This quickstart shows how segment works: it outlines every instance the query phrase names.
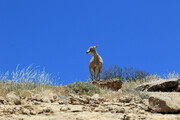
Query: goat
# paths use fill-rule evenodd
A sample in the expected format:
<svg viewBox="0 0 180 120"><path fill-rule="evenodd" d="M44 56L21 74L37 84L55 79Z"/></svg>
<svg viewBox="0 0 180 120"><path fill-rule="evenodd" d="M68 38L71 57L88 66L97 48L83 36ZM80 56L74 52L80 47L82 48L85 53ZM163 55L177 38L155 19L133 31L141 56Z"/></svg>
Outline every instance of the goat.
<svg viewBox="0 0 180 120"><path fill-rule="evenodd" d="M96 50L96 48L99 46L91 46L87 51L86 53L88 54L92 54L93 56L90 61L89 65L89 69L91 74L91 78L92 82L95 78L95 81L97 79L98 81L98 76L100 81L100 72L103 65L103 61L101 57L102 56L99 56ZM96 74L97 72L97 76Z"/></svg>

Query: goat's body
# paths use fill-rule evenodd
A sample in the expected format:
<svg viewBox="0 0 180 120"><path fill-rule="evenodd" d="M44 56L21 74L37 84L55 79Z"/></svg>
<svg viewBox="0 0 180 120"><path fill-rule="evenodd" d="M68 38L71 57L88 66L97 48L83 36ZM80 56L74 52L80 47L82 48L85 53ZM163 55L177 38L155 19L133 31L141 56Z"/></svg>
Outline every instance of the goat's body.
<svg viewBox="0 0 180 120"><path fill-rule="evenodd" d="M93 55L93 56L90 61L89 65L89 69L91 74L91 79L94 80L95 79L96 81L96 79L100 80L100 72L103 65L103 61L101 57L102 56L99 56L96 50L90 53L94 54Z"/></svg>
<svg viewBox="0 0 180 120"><path fill-rule="evenodd" d="M102 68L103 62L101 57L99 56L94 57L94 55L90 61L89 66L90 71L98 73L101 68ZM97 57L97 58L96 59L96 57Z"/></svg>

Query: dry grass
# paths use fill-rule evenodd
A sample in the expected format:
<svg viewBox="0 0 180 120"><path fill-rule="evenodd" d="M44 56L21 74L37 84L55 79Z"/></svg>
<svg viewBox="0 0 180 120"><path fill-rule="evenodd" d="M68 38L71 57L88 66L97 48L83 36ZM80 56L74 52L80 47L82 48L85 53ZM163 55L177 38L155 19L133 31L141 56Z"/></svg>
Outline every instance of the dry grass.
<svg viewBox="0 0 180 120"><path fill-rule="evenodd" d="M67 97L70 93L92 95L97 93L108 100L112 100L121 97L126 96L130 96L134 95L139 96L143 98L147 97L145 92L143 93L135 90L135 87L141 84L146 82L150 82L158 79L162 79L161 77L157 75L153 75L147 76L143 79L134 81L127 81L123 84L121 89L117 92L111 90L105 89L98 90L96 87L91 85L91 83L81 82L72 84L68 86L57 85L53 85L54 82L60 79L52 77L51 78L51 74L45 72L45 70L39 70L38 67L34 67L30 66L22 69L19 69L19 65L14 72L10 73L8 72L4 73L0 73L0 96L6 96L6 94L12 91L14 91L17 95L25 97L31 96L33 94L40 93L46 90L50 90L57 94L57 95ZM179 78L179 74L174 72L164 75L165 80L166 79Z"/></svg>
<svg viewBox="0 0 180 120"><path fill-rule="evenodd" d="M10 73L8 72L4 73L6 74L0 73L0 94L1 96L5 96L8 93L12 91L13 91L19 95L21 96L28 95L30 94L28 93L36 93L41 92L48 89L53 89L54 86L51 84L55 83L55 78L50 76L52 75L50 74L45 72L45 69L41 70L37 67L32 67L32 65L27 67L26 67L22 69L19 69L19 66L17 66L16 70Z"/></svg>
<svg viewBox="0 0 180 120"><path fill-rule="evenodd" d="M117 92L111 90L105 89L101 90L101 91L100 95L105 98L109 100L111 100L122 97L129 96L134 96L139 97L143 99L145 99L149 96L147 96L147 92L136 91L135 88L137 86L144 83L151 82L155 81L159 79L168 79L179 78L179 74L174 72L172 73L166 74L164 77L164 78L159 77L161 76L155 75L146 76L146 78L140 80L132 81L128 81L124 82L121 89Z"/></svg>

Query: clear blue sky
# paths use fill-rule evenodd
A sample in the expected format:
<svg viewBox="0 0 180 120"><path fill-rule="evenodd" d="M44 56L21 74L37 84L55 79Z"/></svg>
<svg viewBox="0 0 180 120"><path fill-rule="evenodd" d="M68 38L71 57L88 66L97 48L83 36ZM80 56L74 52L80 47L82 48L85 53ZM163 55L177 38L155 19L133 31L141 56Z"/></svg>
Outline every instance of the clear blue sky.
<svg viewBox="0 0 180 120"><path fill-rule="evenodd" d="M102 57L104 61L104 67L114 64L121 66L119 67L129 66L145 70L153 74L161 74L174 71L180 72L180 0L97 0L18 0L0 0L0 71L4 72L8 70L13 71L19 63L23 67L33 64L36 66L45 67L47 72L55 74L59 72L61 78L59 82L63 84L71 83L77 81L82 81L86 80L89 74L88 65L92 55L86 55L86 51L90 46L99 45L98 52Z"/></svg>

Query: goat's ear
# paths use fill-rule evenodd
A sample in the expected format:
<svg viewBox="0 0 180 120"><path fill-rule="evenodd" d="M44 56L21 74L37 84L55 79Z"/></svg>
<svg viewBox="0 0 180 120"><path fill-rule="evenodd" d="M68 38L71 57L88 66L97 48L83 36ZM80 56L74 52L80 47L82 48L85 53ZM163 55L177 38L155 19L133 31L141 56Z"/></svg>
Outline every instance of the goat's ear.
<svg viewBox="0 0 180 120"><path fill-rule="evenodd" d="M98 46L97 44L96 49Z"/></svg>

